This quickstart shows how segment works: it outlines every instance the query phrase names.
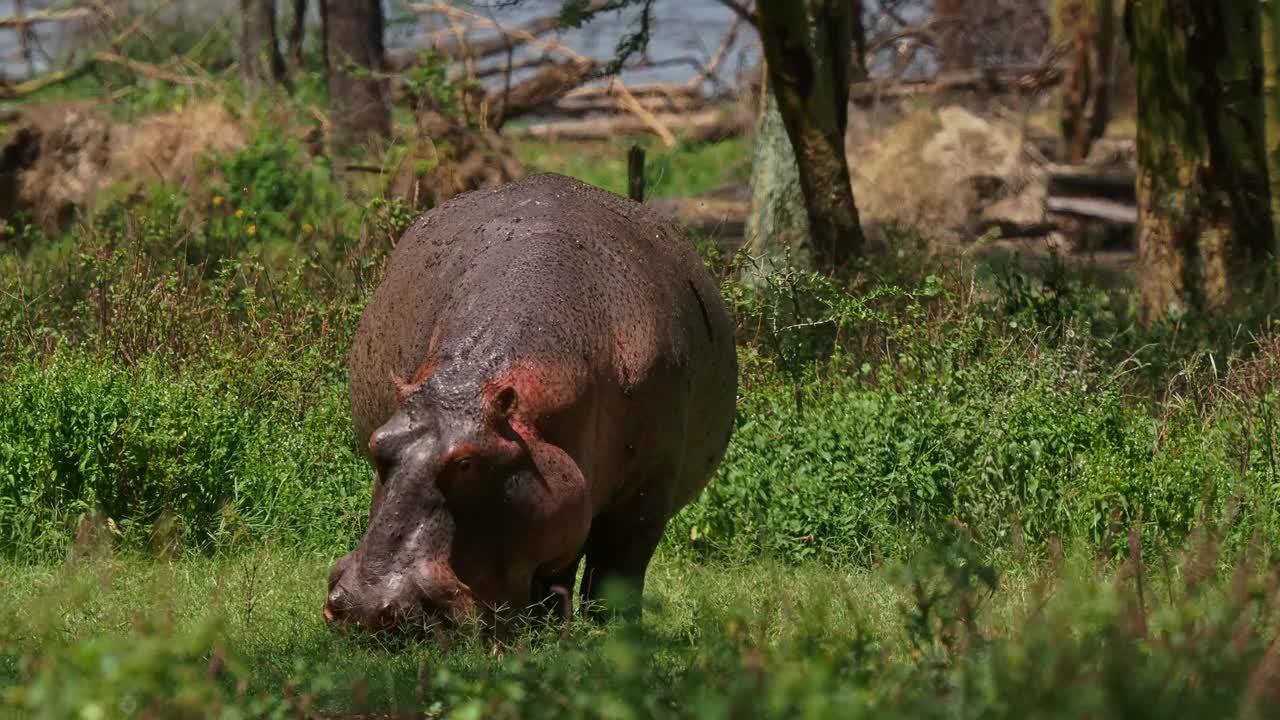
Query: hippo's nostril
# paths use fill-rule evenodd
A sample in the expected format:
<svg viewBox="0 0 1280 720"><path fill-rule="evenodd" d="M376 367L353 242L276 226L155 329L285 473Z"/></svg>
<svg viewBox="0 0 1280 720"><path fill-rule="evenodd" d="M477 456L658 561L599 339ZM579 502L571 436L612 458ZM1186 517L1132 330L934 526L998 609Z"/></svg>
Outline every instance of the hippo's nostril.
<svg viewBox="0 0 1280 720"><path fill-rule="evenodd" d="M347 615L350 608L350 601L347 593L340 585L336 585L330 592L323 606L323 614L327 622L332 622Z"/></svg>

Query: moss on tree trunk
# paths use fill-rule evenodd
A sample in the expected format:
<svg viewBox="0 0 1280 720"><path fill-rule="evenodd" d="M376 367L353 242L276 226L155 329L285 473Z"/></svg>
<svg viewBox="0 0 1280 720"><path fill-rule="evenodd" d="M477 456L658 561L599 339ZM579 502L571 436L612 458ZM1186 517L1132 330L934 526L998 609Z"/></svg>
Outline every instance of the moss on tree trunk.
<svg viewBox="0 0 1280 720"><path fill-rule="evenodd" d="M1139 258L1143 318L1152 322L1174 309L1221 314L1269 289L1275 274L1275 246L1268 175L1262 94L1263 67L1259 0L1129 0L1125 19L1137 76L1139 181Z"/></svg>
<svg viewBox="0 0 1280 720"><path fill-rule="evenodd" d="M1265 122L1266 149L1270 182L1271 203L1273 224L1280 215L1280 0L1261 0L1262 16L1262 51L1264 71L1263 95ZM1280 226L1273 228L1280 234Z"/></svg>
<svg viewBox="0 0 1280 720"><path fill-rule="evenodd" d="M762 0L756 5L770 84L794 152L804 196L815 254L824 267L840 267L862 254L864 241L851 185L843 138L847 125L853 31L853 9L849 0Z"/></svg>
<svg viewBox="0 0 1280 720"><path fill-rule="evenodd" d="M788 260L801 267L809 267L812 261L810 250L810 228L794 152L765 71L762 85L750 185L750 201L745 230L746 240L753 256L760 258L762 272L786 266Z"/></svg>

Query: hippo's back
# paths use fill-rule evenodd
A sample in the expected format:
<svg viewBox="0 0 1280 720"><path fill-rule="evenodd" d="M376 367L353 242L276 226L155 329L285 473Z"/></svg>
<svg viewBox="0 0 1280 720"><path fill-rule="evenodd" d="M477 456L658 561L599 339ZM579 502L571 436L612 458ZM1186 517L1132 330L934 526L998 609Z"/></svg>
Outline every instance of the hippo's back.
<svg viewBox="0 0 1280 720"><path fill-rule="evenodd" d="M736 383L736 364L731 325L720 300L719 291L687 239L671 223L647 207L559 174L538 174L498 188L463 194L427 213L407 231L387 262L386 276L369 303L356 335L351 358L351 397L357 433L362 441L394 412L396 401L391 375L408 378L430 357L441 352L494 368L519 357L559 358L588 364L593 375L606 368L623 383L638 382L660 368L682 386L688 412L707 434L707 440L690 438L698 454L719 456L731 426Z"/></svg>

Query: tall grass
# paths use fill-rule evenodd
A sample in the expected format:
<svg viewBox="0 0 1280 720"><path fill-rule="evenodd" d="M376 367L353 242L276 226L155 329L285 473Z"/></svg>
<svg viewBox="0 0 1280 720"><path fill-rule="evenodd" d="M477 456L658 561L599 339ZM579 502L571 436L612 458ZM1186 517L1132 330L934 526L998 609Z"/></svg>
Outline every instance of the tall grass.
<svg viewBox="0 0 1280 720"><path fill-rule="evenodd" d="M116 202L57 238L22 225L0 248L0 708L47 717L309 717L321 712L406 711L416 717L891 717L1057 715L1064 717L1264 716L1276 705L1275 566L1280 341L1274 333L1222 333L1191 317L1148 331L1131 324L1123 308L1076 278L984 275L954 259L922 266L887 258L875 272L838 280L789 269L759 275L751 259L698 241L736 319L741 371L736 433L708 490L671 523L653 571L653 608L641 626L527 628L495 658L490 637L460 634L450 648L337 635L324 628L317 612L328 562L358 539L368 510L369 472L350 434L345 359L352 331L390 248L412 217L395 202L349 200L338 179L296 145L262 137L236 156L209 161L210 181L195 189L156 188ZM920 233L902 232L901 243L927 243Z"/></svg>
<svg viewBox="0 0 1280 720"><path fill-rule="evenodd" d="M705 247L737 320L742 371L737 426L727 456L707 491L672 524L666 546L696 556L872 564L919 547L939 524L960 523L991 553L1006 552L1016 542L1039 548L1052 537L1121 547L1114 528L1141 524L1146 540L1177 546L1200 518L1218 519L1233 500L1249 508L1233 525L1232 543L1259 530L1277 532L1276 341L1266 338L1245 357L1225 357L1219 374L1184 364L1158 397L1132 381L1137 363L1119 358L1115 337L1099 336L1085 291L1050 298L1025 283L993 285L997 302L986 300L963 266L905 270L845 283L790 269L760 277L747 256L724 257ZM299 148L262 141L217 164L220 179L190 199L160 188L130 203L118 203L63 238L4 253L0 390L0 538L0 551L15 560L60 557L87 514L100 514L121 547L144 548L159 533L193 552L271 540L331 553L359 537L369 475L351 439L345 385L349 338L390 245L411 218L395 204L335 207L321 228L317 207L337 202L325 170L310 165Z"/></svg>

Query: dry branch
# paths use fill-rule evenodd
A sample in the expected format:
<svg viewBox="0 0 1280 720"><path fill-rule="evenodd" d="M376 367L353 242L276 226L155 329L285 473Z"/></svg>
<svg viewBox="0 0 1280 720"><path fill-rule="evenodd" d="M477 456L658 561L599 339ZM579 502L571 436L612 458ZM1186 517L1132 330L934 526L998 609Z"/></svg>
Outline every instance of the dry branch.
<svg viewBox="0 0 1280 720"><path fill-rule="evenodd" d="M1045 208L1049 213L1102 222L1117 225L1136 225L1138 220L1138 211L1136 205L1101 199L1050 197L1046 199Z"/></svg>
<svg viewBox="0 0 1280 720"><path fill-rule="evenodd" d="M508 51L514 45L524 44L519 42L513 43L513 39L522 36L539 37L555 31L560 25L559 13L533 19L518 28L493 27L499 33L494 37L476 41L456 40L452 43L433 44L433 51L441 56L455 60L468 56L477 60ZM406 50L387 54L387 67L393 71L402 72L418 63L418 50ZM412 11L424 15L437 14L454 15L449 10L443 9L439 3L420 3L409 6ZM589 12L604 9L608 4L608 0L592 0L587 9ZM495 25L490 19L482 18L486 24Z"/></svg>
<svg viewBox="0 0 1280 720"><path fill-rule="evenodd" d="M474 74L475 79L482 79L505 74L514 74L523 70L545 67L556 63L553 57L539 56L509 63L505 62L491 64L483 67L476 68Z"/></svg>
<svg viewBox="0 0 1280 720"><path fill-rule="evenodd" d="M54 71L40 77L13 85L0 85L0 99L9 99L22 97L78 77L90 71L96 63L105 63L123 67L139 75L187 86L200 86L216 91L217 85L209 78L196 75L184 75L172 72L158 66L111 53L99 51L93 54L84 62L74 68Z"/></svg>
<svg viewBox="0 0 1280 720"><path fill-rule="evenodd" d="M1047 196L1045 206L1047 213L1117 225L1128 226L1137 224L1136 174L1128 171L1100 171L1096 168L1088 166L1055 165L1048 168Z"/></svg>
<svg viewBox="0 0 1280 720"><path fill-rule="evenodd" d="M540 115L570 118L617 113L617 102L606 99L595 100L589 99L577 100L566 98L552 105L538 109ZM659 96L637 96L636 100L645 110L658 115L694 112L701 110L714 103L714 101L698 97L676 96L671 97Z"/></svg>
<svg viewBox="0 0 1280 720"><path fill-rule="evenodd" d="M1063 72L1055 66L1012 66L984 68L943 73L929 80L884 82L880 81L870 81L853 84L850 94L850 100L861 107L883 100L901 100L924 96L948 93L971 92L986 94L1020 93L1031 94L1039 93L1061 82Z"/></svg>
<svg viewBox="0 0 1280 720"><path fill-rule="evenodd" d="M558 53L580 63L595 63L592 59L586 57L559 43L546 41L521 28L505 28L495 21L438 1L430 4L411 6L418 12L432 11L484 25L545 51ZM655 134L659 137L666 147L671 148L676 144L675 137L662 121L640 105L621 81L615 78L612 83L619 95L619 107L633 114Z"/></svg>
<svg viewBox="0 0 1280 720"><path fill-rule="evenodd" d="M491 100L491 109L488 114L490 127L499 128L508 120L551 105L581 84L595 67L595 63L570 60L554 64L532 77L512 87L507 92Z"/></svg>
<svg viewBox="0 0 1280 720"><path fill-rule="evenodd" d="M1102 171L1097 168L1085 165L1052 165L1047 168L1048 172L1048 194L1053 196L1070 197L1095 197L1132 203L1136 203L1136 174L1131 171Z"/></svg>
<svg viewBox="0 0 1280 720"><path fill-rule="evenodd" d="M92 68L88 62L78 67L68 70L59 70L48 73L40 77L12 85L0 85L0 99L10 99L23 97L44 89L76 78L88 72Z"/></svg>
<svg viewBox="0 0 1280 720"><path fill-rule="evenodd" d="M713 78L726 57L730 49L736 41L741 25L746 21L740 16L736 16L734 22L724 36L720 45L707 65L699 73L689 80L687 84L691 87L698 87L703 83Z"/></svg>
<svg viewBox="0 0 1280 720"><path fill-rule="evenodd" d="M0 28L10 28L23 27L43 23L57 23L74 21L89 17L95 14L93 10L85 8L57 11L39 11L11 16L0 17Z"/></svg>
<svg viewBox="0 0 1280 720"><path fill-rule="evenodd" d="M641 137L652 133L652 127L638 117L626 115L541 123L522 128L508 130L505 134L511 137L563 140L599 141L622 137ZM669 114L657 114L654 118L670 131L681 133L689 142L711 142L735 135L741 131L741 124L731 111L723 108L714 108L693 113Z"/></svg>
<svg viewBox="0 0 1280 720"><path fill-rule="evenodd" d="M155 65L107 52L96 52L92 57L92 61L100 62L122 66L137 74L178 84L193 86L200 86L214 90L218 89L216 84L208 78L198 76L177 74Z"/></svg>

